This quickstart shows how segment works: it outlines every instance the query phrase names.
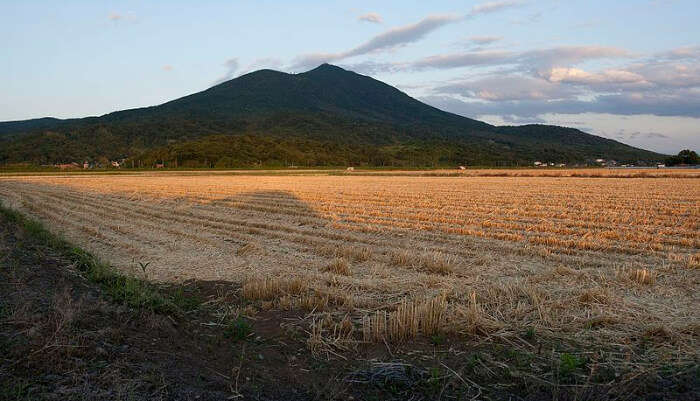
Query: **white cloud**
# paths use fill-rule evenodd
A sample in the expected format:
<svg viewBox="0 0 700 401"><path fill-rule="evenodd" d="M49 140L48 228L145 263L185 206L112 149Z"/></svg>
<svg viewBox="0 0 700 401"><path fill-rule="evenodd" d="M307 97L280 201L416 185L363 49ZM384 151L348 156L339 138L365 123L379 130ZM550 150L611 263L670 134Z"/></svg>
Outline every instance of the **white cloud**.
<svg viewBox="0 0 700 401"><path fill-rule="evenodd" d="M493 13L501 10L518 6L522 4L522 1L510 0L502 0L500 1L494 1L488 2L473 6L471 10L468 15L471 16L475 16L481 14Z"/></svg>
<svg viewBox="0 0 700 401"><path fill-rule="evenodd" d="M550 82L557 82L577 84L587 84L610 83L622 84L631 83L641 83L645 82L644 77L636 73L628 71L611 69L598 73L591 73L577 68L555 67L539 75Z"/></svg>
<svg viewBox="0 0 700 401"><path fill-rule="evenodd" d="M377 13L371 12L362 15L358 17L358 20L366 22L381 24L383 20L382 16Z"/></svg>
<svg viewBox="0 0 700 401"><path fill-rule="evenodd" d="M227 70L225 74L214 82L212 85L217 85L233 78L235 74L239 68L239 62L237 58L231 58L226 61L223 65Z"/></svg>

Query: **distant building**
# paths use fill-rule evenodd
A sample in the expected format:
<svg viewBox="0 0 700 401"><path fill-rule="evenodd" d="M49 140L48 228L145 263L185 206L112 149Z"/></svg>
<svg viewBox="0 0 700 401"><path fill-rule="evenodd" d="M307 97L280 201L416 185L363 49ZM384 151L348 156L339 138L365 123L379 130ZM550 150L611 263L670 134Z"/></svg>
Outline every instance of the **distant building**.
<svg viewBox="0 0 700 401"><path fill-rule="evenodd" d="M85 161L83 164L83 169L89 169L90 166L88 161Z"/></svg>
<svg viewBox="0 0 700 401"><path fill-rule="evenodd" d="M155 166L155 168L164 168L164 163L156 163Z"/></svg>
<svg viewBox="0 0 700 401"><path fill-rule="evenodd" d="M347 172L351 172L354 171L354 167L347 167L346 170Z"/></svg>
<svg viewBox="0 0 700 401"><path fill-rule="evenodd" d="M457 168L460 170L466 170L466 166L463 166L461 165Z"/></svg>
<svg viewBox="0 0 700 401"><path fill-rule="evenodd" d="M542 165L542 162L538 161L535 161L534 164L535 166L539 166Z"/></svg>
<svg viewBox="0 0 700 401"><path fill-rule="evenodd" d="M655 167L659 168L657 169L664 168L667 166L664 164L657 164L657 166Z"/></svg>
<svg viewBox="0 0 700 401"><path fill-rule="evenodd" d="M120 167L120 163L117 161L111 161L111 166L114 167L118 168Z"/></svg>
<svg viewBox="0 0 700 401"><path fill-rule="evenodd" d="M564 163L560 163L555 166L557 167L564 167L567 165Z"/></svg>
<svg viewBox="0 0 700 401"><path fill-rule="evenodd" d="M605 163L605 159L598 158L600 159L596 159L595 162L598 163Z"/></svg>

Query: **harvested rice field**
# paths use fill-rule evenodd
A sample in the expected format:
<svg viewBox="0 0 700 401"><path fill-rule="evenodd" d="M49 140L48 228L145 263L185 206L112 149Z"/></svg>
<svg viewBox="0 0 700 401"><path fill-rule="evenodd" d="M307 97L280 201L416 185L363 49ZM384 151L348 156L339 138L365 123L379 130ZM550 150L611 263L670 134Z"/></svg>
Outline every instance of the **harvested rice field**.
<svg viewBox="0 0 700 401"><path fill-rule="evenodd" d="M128 274L147 275L149 280L176 283L192 280L233 283L244 298L267 310L303 310L309 325L309 347L315 351L331 344L342 348L342 341L361 343L401 343L416 337L444 335L477 340L534 331L547 338L571 338L586 344L627 344L643 337L660 339L651 347L672 360L697 360L700 314L700 181L691 176L638 178L566 176L469 176L449 177L338 175L165 174L100 176L16 176L0 178L0 200L6 205L44 223L47 227Z"/></svg>

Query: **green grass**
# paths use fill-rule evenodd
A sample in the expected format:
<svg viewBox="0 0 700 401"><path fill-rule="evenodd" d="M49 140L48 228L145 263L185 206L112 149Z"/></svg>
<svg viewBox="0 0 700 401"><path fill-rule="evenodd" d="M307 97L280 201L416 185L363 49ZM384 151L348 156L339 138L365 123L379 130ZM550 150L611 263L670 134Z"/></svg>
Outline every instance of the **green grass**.
<svg viewBox="0 0 700 401"><path fill-rule="evenodd" d="M133 308L144 309L149 309L159 313L171 314L196 309L201 302L197 297L187 296L181 291L175 290L172 296L161 290L157 285L139 278L122 274L90 253L75 246L64 239L50 232L40 223L0 204L0 214L10 222L19 226L32 238L38 243L55 250L67 259L91 281L99 284L103 291L116 302L121 303Z"/></svg>
<svg viewBox="0 0 700 401"><path fill-rule="evenodd" d="M586 365L586 361L578 356L567 353L562 353L560 359L559 371L562 378L568 378L581 369Z"/></svg>
<svg viewBox="0 0 700 401"><path fill-rule="evenodd" d="M229 322L225 330L224 335L228 338L238 341L245 340L252 332L252 328L248 322L241 317L239 317Z"/></svg>

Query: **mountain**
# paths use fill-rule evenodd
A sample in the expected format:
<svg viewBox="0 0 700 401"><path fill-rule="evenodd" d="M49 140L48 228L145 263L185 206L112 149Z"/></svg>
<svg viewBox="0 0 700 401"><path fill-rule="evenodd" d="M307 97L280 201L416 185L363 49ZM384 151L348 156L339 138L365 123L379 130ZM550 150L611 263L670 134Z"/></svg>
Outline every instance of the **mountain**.
<svg viewBox="0 0 700 401"><path fill-rule="evenodd" d="M624 161L646 161L663 160L664 156L569 128L540 125L498 127L443 111L425 104L382 82L332 65L325 64L298 75L269 70L256 71L225 82L203 91L156 106L115 112L98 117L64 120L48 118L0 123L0 163L29 162L40 164L75 161L129 158L142 165L150 165L157 161L184 166L218 166L225 167L301 165L347 165L422 166L530 164L535 160L573 163L602 158Z"/></svg>

